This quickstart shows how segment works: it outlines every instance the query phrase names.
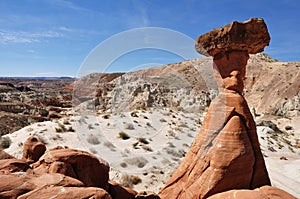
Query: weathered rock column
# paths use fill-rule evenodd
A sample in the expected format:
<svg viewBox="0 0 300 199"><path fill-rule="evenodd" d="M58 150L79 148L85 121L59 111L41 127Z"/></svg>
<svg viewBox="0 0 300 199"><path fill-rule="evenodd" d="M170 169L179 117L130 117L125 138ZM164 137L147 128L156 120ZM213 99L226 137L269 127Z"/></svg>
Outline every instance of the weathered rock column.
<svg viewBox="0 0 300 199"><path fill-rule="evenodd" d="M214 73L219 89L219 94L217 98L213 100L209 108L200 131L193 143L188 153L176 171L159 194L162 199L183 198L181 199L206 198L217 193L233 189L253 189L265 185L270 185L270 181L268 175L263 157L260 148L256 130L256 126L246 101L242 95L243 87L244 89L243 80L245 76L247 62L249 58L249 54L254 54L263 51L264 47L269 44L270 38L267 28L263 20L255 18L245 22L233 22L221 28L214 29L210 32L200 36L196 41L195 48L201 54L213 56L213 63Z"/></svg>

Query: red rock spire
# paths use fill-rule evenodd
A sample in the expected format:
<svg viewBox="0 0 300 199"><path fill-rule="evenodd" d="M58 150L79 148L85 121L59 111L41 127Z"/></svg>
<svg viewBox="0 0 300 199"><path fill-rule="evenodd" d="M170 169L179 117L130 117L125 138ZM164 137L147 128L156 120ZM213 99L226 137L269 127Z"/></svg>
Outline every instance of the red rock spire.
<svg viewBox="0 0 300 199"><path fill-rule="evenodd" d="M195 48L201 54L213 56L213 63L214 73L220 92L217 98L213 100L209 108L201 129L194 141L188 153L176 171L159 194L162 199L171 198L178 198L182 199L193 198L206 198L214 194L233 189L254 189L270 183L264 160L260 148L256 130L256 126L246 101L242 95L243 87L244 89L243 80L245 76L247 62L249 58L249 53L254 54L263 51L264 47L269 44L270 38L268 31L263 19L254 18L244 22L233 22L221 28L214 29L210 32L200 36L196 41Z"/></svg>

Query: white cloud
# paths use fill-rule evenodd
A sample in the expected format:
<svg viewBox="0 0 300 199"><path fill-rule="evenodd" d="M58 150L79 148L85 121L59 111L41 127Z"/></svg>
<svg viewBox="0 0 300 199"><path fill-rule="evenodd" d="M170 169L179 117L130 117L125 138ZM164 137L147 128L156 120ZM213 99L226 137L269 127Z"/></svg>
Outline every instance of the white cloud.
<svg viewBox="0 0 300 199"><path fill-rule="evenodd" d="M62 31L71 32L75 31L74 30L66 27L64 26L60 26L58 29Z"/></svg>
<svg viewBox="0 0 300 199"><path fill-rule="evenodd" d="M50 0L49 3L54 4L54 5L70 9L81 12L92 12L92 10L87 9L83 7L79 6L72 2L65 0Z"/></svg>
<svg viewBox="0 0 300 199"><path fill-rule="evenodd" d="M0 43L4 44L13 43L31 43L40 42L47 38L56 38L61 37L64 35L61 33L53 31L38 32L34 32L16 31L8 31L0 30Z"/></svg>

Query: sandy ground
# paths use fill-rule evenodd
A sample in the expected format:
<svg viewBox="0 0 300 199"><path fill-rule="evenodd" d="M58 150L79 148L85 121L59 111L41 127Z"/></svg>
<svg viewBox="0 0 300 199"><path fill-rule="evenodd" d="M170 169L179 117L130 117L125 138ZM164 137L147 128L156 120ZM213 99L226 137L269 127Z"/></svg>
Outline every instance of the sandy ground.
<svg viewBox="0 0 300 199"><path fill-rule="evenodd" d="M300 198L300 148L295 147L300 140L300 117L289 118L285 118L271 117L263 117L263 119L268 119L275 123L283 133L277 133L276 137L276 132L267 127L259 126L257 127L259 139L269 175L271 180L272 186L278 187L290 193L299 198ZM286 125L292 127L291 131L285 129Z"/></svg>
<svg viewBox="0 0 300 199"><path fill-rule="evenodd" d="M93 113L89 114L87 113L76 116L69 116L56 121L37 123L26 127L7 136L12 140L11 146L4 151L21 159L22 151L22 146L29 135L37 135L46 145L48 149L52 148L59 145L88 151L101 158L109 162L111 168L110 175L110 179L116 181L133 188L138 191L150 190L158 193L159 190L177 167L193 141L201 126L205 114L186 113L175 111L168 109L150 109L146 111L142 110L111 114L104 114L98 115ZM279 119L273 120L281 129L288 125L293 127L293 130L286 131L286 134L280 134L274 138L274 131L267 127L258 126L258 134L268 171L273 185L287 191L297 197L300 197L300 149L295 147L297 139L300 138L299 118L292 119ZM135 185L133 178L142 180Z"/></svg>

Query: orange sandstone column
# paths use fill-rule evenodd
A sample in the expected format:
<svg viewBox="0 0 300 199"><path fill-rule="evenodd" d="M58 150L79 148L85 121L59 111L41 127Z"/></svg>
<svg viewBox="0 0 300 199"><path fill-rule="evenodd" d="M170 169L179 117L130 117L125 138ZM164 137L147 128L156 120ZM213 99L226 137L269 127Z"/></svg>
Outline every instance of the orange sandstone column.
<svg viewBox="0 0 300 199"><path fill-rule="evenodd" d="M249 54L254 54L263 51L264 47L269 44L270 38L268 31L263 19L254 18L244 22L233 22L221 28L214 29L210 32L200 36L196 41L195 48L201 54L213 56L213 65L214 73L219 89L219 94L217 98L213 100L209 108L201 129L194 141L189 151L178 168L173 175L161 190L159 196L163 199L182 198L180 199L206 198L217 193L233 189L253 189L265 185L270 185L270 181L268 175L263 157L260 148L256 130L256 126L246 101L242 95L244 86L243 81L246 71L246 65L249 58Z"/></svg>

